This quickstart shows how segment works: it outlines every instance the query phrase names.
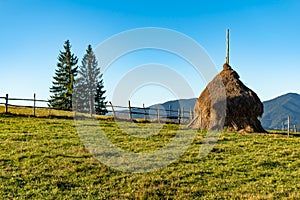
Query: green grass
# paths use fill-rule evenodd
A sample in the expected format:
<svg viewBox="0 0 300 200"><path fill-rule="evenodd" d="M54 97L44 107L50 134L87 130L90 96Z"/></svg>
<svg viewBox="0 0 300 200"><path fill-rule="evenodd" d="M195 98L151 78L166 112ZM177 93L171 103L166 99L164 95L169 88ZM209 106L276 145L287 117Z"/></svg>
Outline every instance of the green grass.
<svg viewBox="0 0 300 200"><path fill-rule="evenodd" d="M145 173L127 173L115 170L101 163L90 154L84 147L76 131L73 119L39 118L0 114L0 196L4 199L26 199L30 198L37 199L170 199L272 199L280 198L297 199L300 195L300 137L271 134L252 134L222 133L218 142L206 157L199 159L198 155L202 140L205 134L198 132L193 143L185 154L179 159L163 169ZM130 136L123 131L111 120L100 120L100 124L105 130L109 138L121 148L134 152L150 152L162 147L170 141L176 133L178 126L173 124L165 125L160 132L147 139ZM127 122L122 122L128 129L138 134L138 128ZM147 124L137 126L149 126ZM180 130L183 134L185 130Z"/></svg>

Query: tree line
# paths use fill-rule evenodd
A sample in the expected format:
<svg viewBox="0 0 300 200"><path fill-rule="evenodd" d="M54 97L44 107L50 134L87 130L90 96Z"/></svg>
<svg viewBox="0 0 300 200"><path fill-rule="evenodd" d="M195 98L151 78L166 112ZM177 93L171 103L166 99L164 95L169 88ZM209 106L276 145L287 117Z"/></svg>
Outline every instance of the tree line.
<svg viewBox="0 0 300 200"><path fill-rule="evenodd" d="M80 65L77 65L79 59L71 51L71 45L68 39L64 44L64 50L59 53L57 65L50 90L51 93L49 102L49 106L56 109L69 110L74 110L86 113L95 114L105 115L107 111L106 107L107 101L105 101L106 97L104 96L105 92L103 84L103 74L101 73L99 65L91 45L88 45L85 55L84 55Z"/></svg>

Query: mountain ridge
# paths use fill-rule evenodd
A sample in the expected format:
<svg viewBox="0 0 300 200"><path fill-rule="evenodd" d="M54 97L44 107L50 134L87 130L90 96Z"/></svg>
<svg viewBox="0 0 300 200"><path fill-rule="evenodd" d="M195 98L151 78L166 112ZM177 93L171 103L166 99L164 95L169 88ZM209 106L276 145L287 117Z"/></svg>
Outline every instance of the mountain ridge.
<svg viewBox="0 0 300 200"><path fill-rule="evenodd" d="M291 119L290 123L292 127L294 125L300 128L300 94L296 93L287 93L266 101L262 102L264 106L264 112L260 120L264 128L269 130L276 129L282 129L282 122L284 122L286 129L287 123L287 116L289 115ZM183 107L188 111L191 109L193 110L197 98L191 98L189 99L184 99L174 100L168 101L160 104L158 103L148 107L151 108L157 108L159 105L168 111L170 104L173 111Z"/></svg>
<svg viewBox="0 0 300 200"><path fill-rule="evenodd" d="M284 122L286 129L287 123L287 118L289 115L291 119L290 123L291 125L295 125L300 128L300 95L296 93L286 93L288 94L281 95L273 99L263 102L264 106L264 113L261 119L262 124L263 126L268 128L269 129L281 129L282 127L282 122Z"/></svg>

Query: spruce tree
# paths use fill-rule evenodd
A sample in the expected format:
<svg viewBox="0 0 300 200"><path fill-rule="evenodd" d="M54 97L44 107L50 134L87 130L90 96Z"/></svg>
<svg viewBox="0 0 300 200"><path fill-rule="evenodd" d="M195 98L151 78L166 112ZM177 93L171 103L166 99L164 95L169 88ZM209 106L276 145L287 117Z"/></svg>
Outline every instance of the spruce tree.
<svg viewBox="0 0 300 200"><path fill-rule="evenodd" d="M50 91L53 95L50 96L49 105L50 107L58 109L68 110L72 110L72 99L75 76L77 75L77 69L78 67L76 65L78 61L78 58L72 53L71 52L71 46L69 40L67 40L64 44L64 51L60 51L60 53L58 57L57 69L55 71L55 76L53 77L54 81L53 80L53 85L50 89Z"/></svg>
<svg viewBox="0 0 300 200"><path fill-rule="evenodd" d="M95 111L97 114L104 115L108 112L106 108L107 101L105 101L106 97L104 95L106 91L107 90L104 90L102 75L101 73L99 80L100 78L100 80L97 84L96 92L95 97Z"/></svg>
<svg viewBox="0 0 300 200"><path fill-rule="evenodd" d="M84 112L92 114L95 113L99 114L103 114L107 113L105 105L106 104L104 95L105 91L103 88L103 83L102 76L100 72L100 67L98 67L98 63L95 55L92 49L91 45L89 45L84 56L80 67L79 68L79 76L76 80L76 89L75 87L76 95L75 93L77 110L81 112ZM99 109L100 107L97 105L101 105L101 111Z"/></svg>

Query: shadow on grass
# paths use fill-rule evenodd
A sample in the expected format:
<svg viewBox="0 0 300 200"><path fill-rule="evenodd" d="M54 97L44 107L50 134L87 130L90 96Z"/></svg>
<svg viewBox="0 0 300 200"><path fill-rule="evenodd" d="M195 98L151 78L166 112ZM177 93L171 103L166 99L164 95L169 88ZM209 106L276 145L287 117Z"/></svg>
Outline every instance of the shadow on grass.
<svg viewBox="0 0 300 200"><path fill-rule="evenodd" d="M266 134L270 135L280 135L289 136L296 137L300 137L300 134L299 133L291 132L288 134L287 132L277 131L268 131L269 132Z"/></svg>
<svg viewBox="0 0 300 200"><path fill-rule="evenodd" d="M89 116L76 116L58 115L48 115L50 116L42 115L36 116L29 114L25 114L7 113L0 113L0 117L5 117L7 118L11 117L16 118L33 118L50 119L69 119L73 120L74 118L79 119L91 119L91 117ZM93 119L110 120L114 121L113 117L99 117L95 116L97 117L93 117Z"/></svg>
<svg viewBox="0 0 300 200"><path fill-rule="evenodd" d="M8 118L10 117L17 118L15 117L24 118L45 118L50 119L48 118L52 119L50 118L65 119L72 119L75 117L67 116L58 116L54 115L44 116L37 116L25 114L21 114L9 113L0 113L0 117L4 117Z"/></svg>

